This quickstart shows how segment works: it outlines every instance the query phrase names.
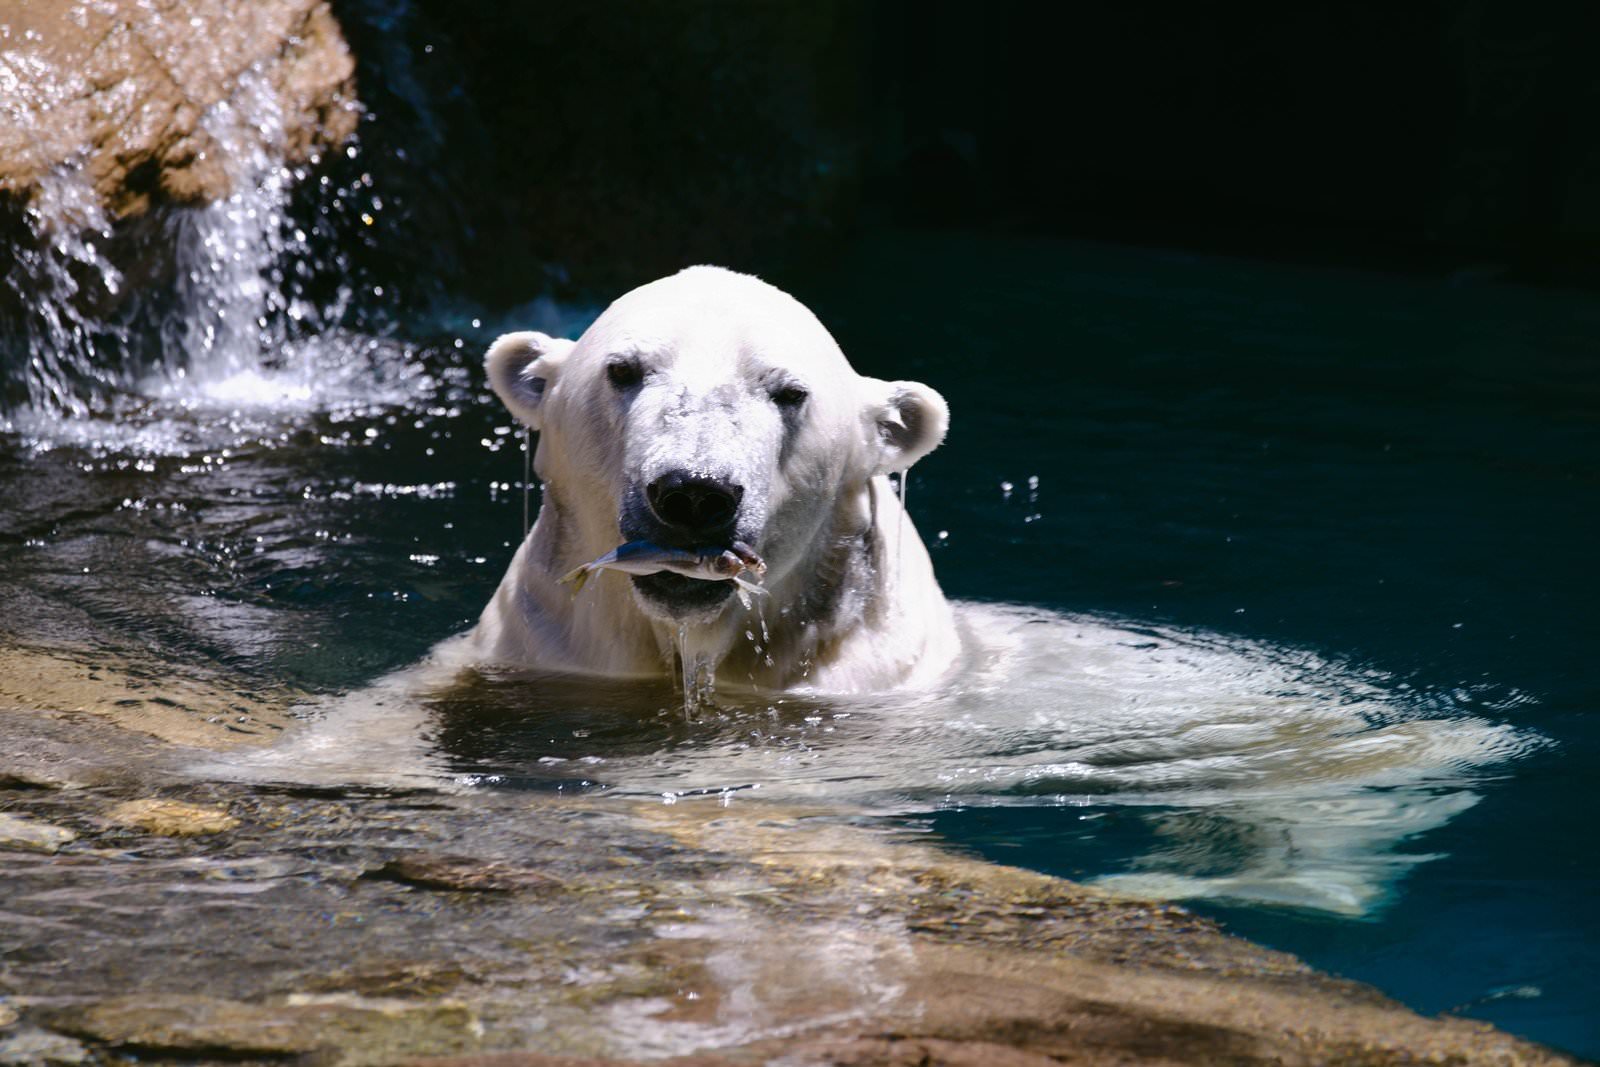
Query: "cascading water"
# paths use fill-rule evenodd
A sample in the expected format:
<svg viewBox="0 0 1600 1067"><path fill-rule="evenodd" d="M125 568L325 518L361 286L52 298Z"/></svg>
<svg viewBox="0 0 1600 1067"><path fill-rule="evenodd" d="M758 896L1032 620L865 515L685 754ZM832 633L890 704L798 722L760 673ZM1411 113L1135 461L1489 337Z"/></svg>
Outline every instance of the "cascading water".
<svg viewBox="0 0 1600 1067"><path fill-rule="evenodd" d="M17 399L29 406L79 418L88 413L88 404L79 389L85 381L112 384L113 351L126 343L125 330L100 318L95 308L119 295L124 280L104 254L100 243L112 239L111 223L82 168L59 168L42 179L35 200L24 211L24 222L33 240L15 246L2 283L25 312L21 322L0 338L12 352L24 354L20 377L24 392Z"/></svg>
<svg viewBox="0 0 1600 1067"><path fill-rule="evenodd" d="M204 206L165 209L141 224L132 238L115 230L81 162L51 172L22 216L26 233L1 281L15 310L0 327L0 367L7 367L8 391L0 400L0 430L19 433L39 448L70 441L156 452L184 451L202 442L203 428L173 425L170 419L203 411L322 410L414 400L432 385L409 348L384 340L352 311L355 301L354 271L337 232L358 222L374 227L386 205L365 173L341 183L319 174L308 195L296 196L322 160L313 155L310 166L286 163L284 120L276 94L259 70L241 77L235 94L206 111L200 125L219 147L231 190L226 197ZM112 261L114 242L139 244L133 259L147 276L131 283ZM341 163L358 160L360 145L350 144Z"/></svg>
<svg viewBox="0 0 1600 1067"><path fill-rule="evenodd" d="M292 322L337 318L337 307L324 317L314 305L292 294L290 265L304 265L312 258L306 231L294 227L287 216L290 187L298 175L280 161L284 136L281 111L269 86L257 75L243 80L236 98L211 108L201 125L225 150L233 192L225 199L179 216L175 224L177 270L175 290L177 313L162 320L162 362L156 388L187 378L213 387L243 374L260 374L266 354L285 350Z"/></svg>

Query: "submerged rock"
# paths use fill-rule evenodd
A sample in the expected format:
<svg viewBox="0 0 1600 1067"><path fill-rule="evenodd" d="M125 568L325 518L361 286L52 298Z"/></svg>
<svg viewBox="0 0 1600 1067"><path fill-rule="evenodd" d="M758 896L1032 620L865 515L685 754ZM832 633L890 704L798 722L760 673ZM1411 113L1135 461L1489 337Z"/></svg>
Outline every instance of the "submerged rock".
<svg viewBox="0 0 1600 1067"><path fill-rule="evenodd" d="M548 888L560 885L555 879L539 871L501 862L478 860L467 857L429 854L417 854L398 857L367 873L367 877L385 879L422 888L480 892L506 892L525 889Z"/></svg>
<svg viewBox="0 0 1600 1067"><path fill-rule="evenodd" d="M218 749L263 744L278 737L289 720L288 707L298 694L244 686L239 679L213 678L198 672L186 678L174 670L96 649L82 648L43 651L16 647L0 649L0 709L48 710L68 714L88 711L120 726L176 744ZM0 766L0 788L12 781L49 788L70 783L55 766Z"/></svg>
<svg viewBox="0 0 1600 1067"><path fill-rule="evenodd" d="M149 798L124 802L107 813L112 821L136 827L161 836L181 837L221 833L239 826L239 820L228 813L225 808L191 804L179 801L156 798Z"/></svg>
<svg viewBox="0 0 1600 1067"><path fill-rule="evenodd" d="M81 1042L62 1035L36 1029L24 1029L14 1034L0 1035L0 1067L55 1067L88 1062L89 1052Z"/></svg>
<svg viewBox="0 0 1600 1067"><path fill-rule="evenodd" d="M77 834L70 830L24 817L0 813L0 849L23 849L51 853L55 852L62 846L76 839ZM4 1006L0 1006L0 1025L3 1025Z"/></svg>
<svg viewBox="0 0 1600 1067"><path fill-rule="evenodd" d="M457 1002L424 1003L367 999L353 996L292 996L273 1003L257 1004L200 996L132 995L104 999L57 1013L51 1020L57 1028L81 1038L143 1053L213 1060L286 1057L326 1051L320 1062L344 1065L393 1063L396 1055L426 1049L444 1053L476 1047L476 1023L470 1011Z"/></svg>
<svg viewBox="0 0 1600 1067"><path fill-rule="evenodd" d="M522 1065L974 1064L1125 1063L1559 1065L1573 1061L1474 1021L1423 1018L1367 987L1322 976L1292 957L1233 937L1187 911L943 851L840 809L789 807L755 799L673 803L486 790L356 789L195 781L170 765L165 785L137 779L29 795L29 807L53 820L93 822L113 797L139 796L124 815L150 811L149 789L193 788L184 820L238 818L246 832L142 840L137 848L76 849L58 856L17 854L6 870L7 956L1 983L27 1025L46 1025L83 1042L98 1061L215 1063L311 1057L309 1062ZM124 731L132 746L86 731L123 759L151 743ZM85 716L78 727L119 734Z"/></svg>
<svg viewBox="0 0 1600 1067"><path fill-rule="evenodd" d="M202 204L229 196L233 180L232 157L264 146L222 137L212 119L218 107L244 108L243 93L259 91L273 121L257 120L253 133L287 162L303 161L319 146L340 144L353 134L357 120L353 62L326 0L262 0L243 5L220 0L113 0L99 3L15 0L0 13L0 191L27 204L53 175L81 167L102 207L115 219L138 215L157 203Z"/></svg>

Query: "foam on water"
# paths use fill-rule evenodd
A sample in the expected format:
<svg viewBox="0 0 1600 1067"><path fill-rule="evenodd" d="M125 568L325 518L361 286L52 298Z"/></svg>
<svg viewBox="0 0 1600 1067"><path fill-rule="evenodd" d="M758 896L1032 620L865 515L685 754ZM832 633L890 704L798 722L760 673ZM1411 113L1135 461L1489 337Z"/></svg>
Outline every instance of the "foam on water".
<svg viewBox="0 0 1600 1067"><path fill-rule="evenodd" d="M457 787L486 780L577 784L623 795L730 797L756 785L762 798L836 805L878 814L902 814L973 805L1111 805L1144 814L1160 844L1106 883L1155 897L1239 899L1363 916L1377 912L1404 871L1430 857L1401 846L1477 803L1476 780L1541 743L1540 738L1468 712L1451 699L1406 694L1383 679L1303 652L1215 635L1154 629L1017 607L961 604L966 659L938 691L859 697L719 691L678 737L657 737L660 719L641 706L599 713L579 682L523 678L475 679L450 641L426 664L314 710L315 723L273 750L208 765L207 772L251 779ZM508 704L525 709L493 753L453 751L446 737L452 715L492 716ZM584 740L597 722L621 745ZM579 721L581 738L558 743L550 736Z"/></svg>

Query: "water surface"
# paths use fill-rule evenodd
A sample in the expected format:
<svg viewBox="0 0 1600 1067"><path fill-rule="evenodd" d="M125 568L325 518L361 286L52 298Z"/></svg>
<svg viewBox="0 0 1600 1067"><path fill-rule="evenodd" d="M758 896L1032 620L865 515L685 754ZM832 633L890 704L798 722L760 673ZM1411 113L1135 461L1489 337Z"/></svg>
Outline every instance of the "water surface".
<svg viewBox="0 0 1600 1067"><path fill-rule="evenodd" d="M799 798L922 831L1003 862L1183 899L1246 934L1382 988L1425 1012L1456 1008L1551 1044L1600 1055L1593 1016L1596 862L1583 846L1597 739L1590 608L1599 393L1592 367L1600 304L1582 295L1304 270L1159 252L988 236L904 233L867 240L829 272L784 283L817 310L863 373L927 381L952 401L951 439L911 475L910 504L948 594L964 601L970 656L949 686L929 695L850 700L737 692L686 720L670 686L579 685L514 675L393 676L476 618L522 533L520 437L478 376L479 355L498 328L550 325L440 312L376 338L359 330L314 333L303 350L214 377L125 390L95 415L14 414L0 463L11 506L0 524L0 628L16 646L106 654L180 674L203 664L304 692L306 725L272 751L215 761L204 773L245 780L389 778L488 797L523 789L707 803Z"/></svg>

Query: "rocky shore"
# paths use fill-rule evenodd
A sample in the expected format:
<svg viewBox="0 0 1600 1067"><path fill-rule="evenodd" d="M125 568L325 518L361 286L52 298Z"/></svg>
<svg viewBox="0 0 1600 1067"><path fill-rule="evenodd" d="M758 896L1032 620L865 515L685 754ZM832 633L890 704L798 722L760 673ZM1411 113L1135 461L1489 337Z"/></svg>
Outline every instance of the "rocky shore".
<svg viewBox="0 0 1600 1067"><path fill-rule="evenodd" d="M1061 880L969 859L838 811L709 798L672 804L447 785L437 790L246 785L190 771L233 737L197 729L177 745L77 709L16 708L0 713L0 859L7 872L0 996L0 1064L101 1062L512 1065L970 1064L1564 1064L1570 1060L1467 1019L1421 1017L1368 988L1315 973L1293 958L1229 936L1181 908L1126 899Z"/></svg>

